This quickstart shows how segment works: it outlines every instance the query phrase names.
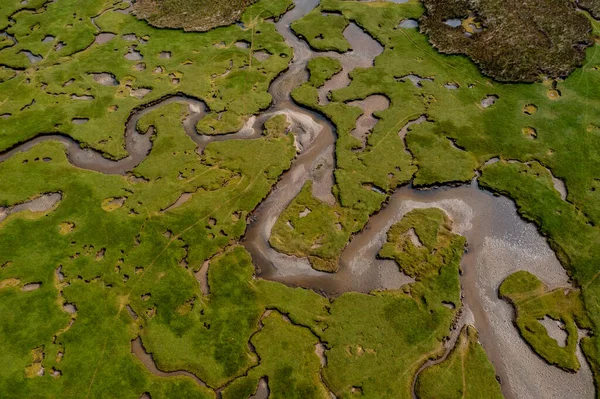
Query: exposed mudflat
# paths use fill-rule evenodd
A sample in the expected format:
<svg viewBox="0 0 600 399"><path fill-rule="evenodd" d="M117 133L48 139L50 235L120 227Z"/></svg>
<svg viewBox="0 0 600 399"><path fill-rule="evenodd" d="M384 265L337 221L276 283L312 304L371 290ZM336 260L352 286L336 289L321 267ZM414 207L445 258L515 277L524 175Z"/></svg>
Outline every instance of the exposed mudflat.
<svg viewBox="0 0 600 399"><path fill-rule="evenodd" d="M385 110L389 107L390 103L389 99L382 95L372 95L362 100L350 102L347 104L353 106L358 106L363 109L364 114L360 116L356 123L356 128L350 133L355 137L361 141L364 147L366 144L367 136L377 124L378 120L374 113Z"/></svg>
<svg viewBox="0 0 600 399"><path fill-rule="evenodd" d="M48 212L56 206L62 199L62 193L50 193L48 194L41 195L25 202L8 207L0 207L0 222L6 219L9 215L18 213L24 211L28 211L36 213Z"/></svg>
<svg viewBox="0 0 600 399"><path fill-rule="evenodd" d="M319 103L323 105L329 102L329 95L331 91L348 86L351 82L349 73L357 67L366 68L372 67L374 63L374 59L383 52L383 48L380 44L353 22L352 21L343 32L344 36L353 50L345 53L329 52L316 53L315 56L326 56L340 60L343 69L318 89L319 97Z"/></svg>

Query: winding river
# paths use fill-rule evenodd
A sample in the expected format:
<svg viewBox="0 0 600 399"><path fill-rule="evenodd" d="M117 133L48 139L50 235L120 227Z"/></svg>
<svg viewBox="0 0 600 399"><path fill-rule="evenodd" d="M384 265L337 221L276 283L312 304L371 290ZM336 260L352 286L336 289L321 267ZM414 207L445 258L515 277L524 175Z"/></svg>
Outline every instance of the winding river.
<svg viewBox="0 0 600 399"><path fill-rule="evenodd" d="M183 123L186 134L197 144L199 153L209 142L236 139L251 139L260 137L263 123L272 115L284 113L292 123L292 130L296 133L299 155L268 196L253 213L242 243L251 254L259 276L293 286L302 286L333 297L348 291L369 292L373 290L396 289L413 280L400 272L394 261L377 259L377 255L386 238L387 229L414 208L437 207L445 211L453 221L454 232L466 236L469 251L463 256L461 282L464 307L460 319L447 344L448 351L464 323L476 326L481 341L499 376L505 398L591 398L595 395L591 372L580 351L578 355L583 367L578 373L570 374L550 366L534 354L520 337L512 322L514 316L512 306L498 298L497 289L505 277L518 270L527 270L535 274L550 288L570 286L569 278L545 240L533 225L521 220L512 201L480 190L475 179L470 185L422 190L405 187L398 189L380 211L371 217L365 228L350 241L341 255L339 273L331 274L313 270L307 260L280 253L271 248L268 241L275 221L309 179L313 181L313 195L326 202L333 203L335 130L328 121L316 113L300 107L290 100L291 90L308 79L306 64L311 57L324 55L313 51L291 32L289 25L316 7L320 0L295 0L296 7L285 14L276 24L277 30L294 50L294 57L287 71L274 81L269 90L274 102L269 110L250 119L243 129L234 134L207 136L198 134L194 125L207 113L204 102L181 93L169 96L134 110L126 124L125 140L128 157L118 161L109 160L96 151L80 148L80 143L65 135L45 135L37 137L0 154L1 162L44 141L58 141L65 145L69 161L75 166L108 174L127 174L145 159L152 149L151 132L143 134L136 130L137 121L149 112L174 102L187 104L190 113ZM346 54L325 53L341 60L344 70L319 90L320 102L327 103L327 92L349 85L348 72L357 67L368 67L383 49L378 43L353 23L343 32L354 50ZM151 372L162 376L138 339L132 348ZM376 97L370 105L367 99L357 105L378 110ZM368 114L364 122L366 131L373 126ZM423 365L421 370L436 362L432 361Z"/></svg>

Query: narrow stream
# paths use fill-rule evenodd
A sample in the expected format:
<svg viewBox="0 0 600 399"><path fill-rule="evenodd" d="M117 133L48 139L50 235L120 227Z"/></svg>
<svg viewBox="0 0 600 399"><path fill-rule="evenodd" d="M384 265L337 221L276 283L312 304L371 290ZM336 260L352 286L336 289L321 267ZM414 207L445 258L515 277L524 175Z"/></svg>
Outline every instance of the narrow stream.
<svg viewBox="0 0 600 399"><path fill-rule="evenodd" d="M259 137L265 120L275 114L285 113L292 122L292 129L297 135L300 152L289 171L285 173L272 191L254 212L242 243L251 254L259 277L281 282L288 285L306 287L333 297L348 291L368 292L378 289L396 289L413 280L400 272L394 261L377 259L377 255L386 238L387 229L414 208L435 207L443 209L453 220L454 231L466 237L469 249L463 258L461 279L464 308L460 324L474 324L478 331L480 339L500 378L504 395L508 398L592 398L595 393L589 365L583 360L579 373L569 374L549 365L531 351L512 324L513 310L508 303L498 298L497 289L505 277L518 270L529 270L550 287L569 286L568 276L547 244L533 225L521 220L511 200L492 195L479 189L476 182L465 186L420 190L404 187L396 191L381 211L371 217L364 229L351 240L341 255L339 273L333 274L314 271L307 260L280 253L271 248L268 241L272 228L278 217L300 191L305 182L313 179L313 195L329 204L335 201L331 192L335 162L335 130L329 122L316 113L297 106L289 99L292 89L307 80L306 64L311 57L325 55L314 52L291 32L289 25L316 7L320 0L295 0L296 7L284 15L276 24L277 30L294 50L294 58L287 71L274 81L269 89L274 103L268 111L250 119L245 128L234 134L211 136L199 135L195 128L196 122L206 114L206 106L202 101L180 94L169 96L133 111L125 127L126 158L116 161L106 159L97 151L80 148L79 143L66 135L51 135L39 136L0 154L1 162L44 141L59 141L66 146L69 161L75 166L109 174L127 174L151 152L150 131L143 135L135 130L138 120L147 113L174 102L187 104L190 112L183 124L186 134L197 143L199 153L209 142L236 139L250 139ZM352 23L345 34L355 50L346 56L337 54L345 70L319 90L320 101L327 102L327 92L348 85L347 73L356 66L369 66L381 51L380 45ZM154 374L160 373L138 339L133 342L133 351ZM450 349L457 331L447 345Z"/></svg>

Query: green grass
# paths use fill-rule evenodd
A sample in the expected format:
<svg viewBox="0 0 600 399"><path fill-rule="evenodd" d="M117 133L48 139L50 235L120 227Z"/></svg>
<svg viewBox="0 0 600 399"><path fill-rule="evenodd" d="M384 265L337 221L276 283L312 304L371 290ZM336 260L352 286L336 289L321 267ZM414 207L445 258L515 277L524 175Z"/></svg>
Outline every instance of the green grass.
<svg viewBox="0 0 600 399"><path fill-rule="evenodd" d="M457 341L450 355L440 363L427 368L420 373L417 381L416 392L418 399L425 399L434 398L438 399L463 398L494 398L501 399L503 396L493 368L486 356L484 349L478 341L477 332L474 327L467 325L461 331Z"/></svg>
<svg viewBox="0 0 600 399"><path fill-rule="evenodd" d="M349 397L351 392L360 391L364 397L376 398L387 397L410 397L414 375L420 366L430 357L440 356L443 352L442 339L448 335L450 325L461 305L460 295L459 269L465 241L461 235L451 235L439 249L445 254L438 270L422 274L420 281L403 287L401 291L385 291L367 295L355 293L344 294L333 302L330 311L331 317L327 322L328 328L324 332L324 337L332 349L327 353L328 363L324 375L327 382L337 396ZM404 224L411 220L420 225L442 230L445 222L439 218L437 209L428 209L423 212L405 215ZM445 306L449 302L456 305L453 309Z"/></svg>
<svg viewBox="0 0 600 399"><path fill-rule="evenodd" d="M280 216L272 230L269 242L275 249L286 253L308 258L313 268L323 271L333 272L337 271L339 255L349 240L351 234L356 233L366 221L363 215L359 212L337 206L331 206L312 196L312 182L309 181Z"/></svg>
<svg viewBox="0 0 600 399"><path fill-rule="evenodd" d="M402 272L419 280L436 273L445 262L451 242L457 237L451 230L451 221L443 211L437 208L429 208L427 209L416 209L406 214L401 221L393 225L387 233L387 239L378 255L383 258L394 259ZM417 241L416 246L411 237L411 232Z"/></svg>
<svg viewBox="0 0 600 399"><path fill-rule="evenodd" d="M290 125L286 115L282 114L278 114L265 122L264 127L264 134L268 137L281 137L286 134Z"/></svg>
<svg viewBox="0 0 600 399"><path fill-rule="evenodd" d="M549 363L557 366L567 371L575 372L579 370L580 365L576 355L576 351L579 339L578 328L590 328L591 326L582 303L579 291L571 291L566 294L564 288L558 288L551 291L535 276L528 272L520 271L511 275L504 280L499 289L500 296L510 301L515 308L516 318L515 322L522 336L532 348L536 352ZM545 327L538 321L547 316L552 319L564 323L567 336L567 342L565 346L561 346L552 338L548 334Z"/></svg>
<svg viewBox="0 0 600 399"><path fill-rule="evenodd" d="M320 51L336 51L342 53L351 50L350 44L342 34L350 22L343 16L333 14L323 15L320 8L316 8L301 19L292 23L291 27L295 34L306 40L313 49Z"/></svg>
<svg viewBox="0 0 600 399"><path fill-rule="evenodd" d="M155 126L152 152L133 172L140 180L77 169L68 163L62 144L45 142L0 164L0 206L9 206L48 192L62 192L63 198L57 208L44 214L18 213L0 223L0 281L19 279L18 286L0 288L0 391L11 397L75 397L104 398L117 392L127 397L215 397L186 377L155 378L130 352L130 341L139 335L161 369L192 371L214 388L230 383L224 394L234 397L254 392L259 379L267 375L274 396L322 397L326 386L339 397L410 397L414 373L429 357L438 357L460 305L459 265L465 238L451 234L446 216L435 210L413 212L391 230L385 252L418 281L397 291L345 294L330 300L309 291L255 278L250 255L235 244L245 232L247 215L257 207L297 155L284 116L269 120L261 139L211 143L200 156L180 125L186 108L174 103L148 114L140 122L140 127ZM397 187L405 184L428 185L470 180L474 169L482 168L481 186L514 199L521 215L539 227L580 290L588 321L578 300L556 292L520 305L528 321L548 313L593 330L581 343L597 382L600 371L600 286L598 277L600 206L600 145L599 46L588 48L584 66L562 81L522 85L491 82L465 57L440 55L417 30L397 28L401 20L421 17L424 8L416 0L403 4L323 0L320 8L293 26L315 47L326 42L336 51L348 51L342 30L352 20L385 47L372 68L353 70L349 87L334 91L327 106L318 105L317 89L340 68L335 62L321 57L310 63L311 80L292 92L294 100L325 115L336 127L334 206L315 200L308 183L276 223L271 241L279 250L309 257L316 267L332 269L352 233L359 231ZM95 19L101 30L118 34L108 44L91 44L97 31L90 18L121 2L65 0L37 12L19 11L7 31L18 39L15 45L0 44L0 115L12 114L0 120L0 151L42 133L62 132L117 159L124 156L123 126L133 108L180 91L206 101L211 111L198 125L203 132L216 134L236 130L248 117L270 106L269 84L290 63L293 53L266 18L277 17L289 7L290 1L258 1L241 15L244 27L234 25L200 33L156 29L132 17L109 10ZM346 104L373 94L385 95L390 101L364 147L350 134L362 110ZM34 362L32 351L43 346L46 376L27 378L24 370ZM209 259L210 295L204 297L193 274ZM111 72L121 84L112 88L95 83L88 72ZM122 58L135 43L144 57L145 70L132 68L139 63ZM570 353L548 352L546 356L569 369L574 367ZM313 345L320 341L326 346L328 365L321 370ZM546 167L568 187L567 202L561 199ZM425 114L429 122L411 127L404 142L399 134L403 126ZM127 198L117 210L102 208L108 198ZM2 7L0 20L23 6L13 1ZM129 95L132 88L153 88L142 101ZM546 348L544 335L534 334L529 339L540 352ZM424 247L415 248L405 234L412 226ZM176 209L163 211L186 192L192 199ZM430 79L417 87L403 77L411 73ZM64 301L77 305L75 321L61 309ZM43 55L43 60L31 66L21 50ZM42 282L41 289L26 294L20 288L29 282ZM482 109L480 101L490 94L499 97L494 105ZM261 63L252 53L263 50L273 55ZM93 101L71 101L71 95L94 95ZM66 277L64 284L56 284L55 272L59 266ZM127 41L122 37L133 32L146 43ZM91 118L85 125L70 124L73 117ZM135 322L127 313L127 303L140 316ZM537 105L533 116L522 111L527 104ZM523 134L524 126L536 129L536 138ZM73 223L73 231L60 233L62 223ZM548 98L549 90L560 90L560 98ZM482 167L492 157L502 158L499 163ZM58 379L49 375L53 367L63 373ZM248 50L235 45L239 40L250 43ZM56 37L53 43L41 43L48 34ZM474 349L476 362L483 363L481 352ZM171 58L159 58L162 51L171 51ZM57 52L53 47L62 40L66 45ZM267 308L274 313L259 323ZM455 91L444 87L447 82L459 86ZM322 10L338 14L323 17ZM599 24L591 21L596 36ZM306 207L312 212L300 219Z"/></svg>
<svg viewBox="0 0 600 399"><path fill-rule="evenodd" d="M226 388L223 393L223 399L234 399L252 396L261 377L268 377L270 396L279 397L302 399L307 398L330 398L327 389L320 379L321 364L314 347L319 343L319 339L307 328L291 324L291 322L284 320L281 314L274 312L262 319L263 327L250 339L261 357L260 364L249 372L247 376L237 380ZM274 336L279 339L273 340Z"/></svg>
<svg viewBox="0 0 600 399"><path fill-rule="evenodd" d="M245 228L245 217L261 201L283 171L288 168L295 153L292 136L214 143L208 146L201 157L195 153L195 144L186 136L180 123L185 107L173 104L148 114L140 122L141 127L156 126L153 151L133 172L148 182L132 182L126 177L108 175L76 169L68 163L62 145L55 143L41 144L0 164L1 174L13 177L2 181L2 205L10 205L44 192L62 192L64 198L54 212L33 219L22 214L12 215L2 223L0 241L3 248L1 259L0 279L17 278L23 282L42 282L42 288L32 293L21 293L20 288L0 290L4 304L15 311L3 311L0 344L5 349L0 356L2 390L14 397L34 397L39 391L50 397L99 397L118 391L127 396L137 397L147 390L154 397L211 397L214 393L200 388L188 378L156 379L130 354L130 342L143 328L146 347L155 355L160 367L169 368L168 349L172 356L183 340L169 341L169 337L180 335L184 326L178 318L200 289L191 273L232 240L239 239ZM216 365L207 376L227 374L245 366L237 357L231 357L223 346L217 346ZM46 353L43 364L47 372L45 377L25 378L24 369L32 363L31 350L43 345ZM68 327L68 315L60 309L63 301L74 303L78 310L74 325L63 334L62 330ZM123 206L109 212L101 207L106 198L127 197ZM192 199L177 209L161 212L184 192L193 193ZM55 270L61 265L68 287L55 287ZM164 351L155 350L150 335L168 325L157 346ZM226 322L220 335L216 323L213 335L228 337L234 326ZM123 307L128 303L140 317L135 324ZM60 234L60 225L66 221L74 224L73 232ZM63 375L56 380L48 374L54 366ZM55 359L59 350L66 354L59 364ZM29 244L21 242L24 235L32 238ZM197 353L191 360L205 359ZM216 313L229 308L218 306ZM186 368L195 371L192 361ZM242 346L247 351L246 336ZM103 258L97 255L104 248Z"/></svg>
<svg viewBox="0 0 600 399"><path fill-rule="evenodd" d="M246 118L232 111L224 111L219 113L215 112L208 113L196 124L197 131L202 134L210 135L234 133L240 130L244 125L246 121Z"/></svg>
<svg viewBox="0 0 600 399"><path fill-rule="evenodd" d="M323 56L312 58L308 61L307 68L310 74L309 81L310 84L315 87L320 87L333 76L342 70L341 62L337 59Z"/></svg>
<svg viewBox="0 0 600 399"><path fill-rule="evenodd" d="M412 153L418 160L417 164L418 170L413 180L414 186L430 186L442 183L455 182L469 182L475 175L475 170L478 166L476 158L471 154L452 145L451 141L445 136L443 131L437 131L437 127L432 128L429 124L412 126L410 131L407 135L407 143Z"/></svg>

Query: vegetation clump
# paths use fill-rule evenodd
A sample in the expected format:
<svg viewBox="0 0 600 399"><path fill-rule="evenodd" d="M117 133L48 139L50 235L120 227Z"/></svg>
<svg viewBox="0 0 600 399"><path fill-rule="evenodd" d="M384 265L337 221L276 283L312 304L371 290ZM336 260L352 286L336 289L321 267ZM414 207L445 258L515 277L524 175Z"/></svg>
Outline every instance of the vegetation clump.
<svg viewBox="0 0 600 399"><path fill-rule="evenodd" d="M266 121L264 125L264 134L268 137L272 137L276 138L284 136L288 131L290 124L286 115L284 114L278 114Z"/></svg>
<svg viewBox="0 0 600 399"><path fill-rule="evenodd" d="M213 28L231 24L240 19L242 12L250 5L256 2L256 0L230 0L226 1L210 0L137 0L134 4L134 13L138 18L146 20L152 25L161 28L181 28L187 31L207 31Z"/></svg>
<svg viewBox="0 0 600 399"><path fill-rule="evenodd" d="M579 341L578 327L589 329L591 325L586 313L578 290L571 290L567 292L562 287L550 291L535 275L525 271L519 271L506 278L500 286L499 291L500 296L508 300L515 308L516 317L515 322L522 336L533 349L537 353L549 363L568 371L575 372L579 370L580 365L576 355L576 351ZM539 322L546 317L560 323L567 335L566 344L562 345L550 336L544 326Z"/></svg>
<svg viewBox="0 0 600 399"><path fill-rule="evenodd" d="M427 209L418 209L411 211L399 222L393 225L388 232L386 241L379 253L380 257L395 260L402 272L412 277L420 279L433 273L437 273L439 269L444 263L449 251L455 250L452 244L456 240L461 241L451 230L451 222L446 214L438 208L431 208ZM466 243L463 238L463 245Z"/></svg>
<svg viewBox="0 0 600 399"><path fill-rule="evenodd" d="M357 232L366 221L362 213L354 210L324 203L312 195L312 183L310 180L280 216L273 228L269 241L274 248L285 253L308 258L312 266L317 270L332 272L337 271L339 255L349 240L351 234Z"/></svg>
<svg viewBox="0 0 600 399"><path fill-rule="evenodd" d="M342 70L341 62L337 59L329 57L323 56L312 58L308 61L307 68L310 74L309 81L310 84L315 87L320 87L329 79Z"/></svg>
<svg viewBox="0 0 600 399"><path fill-rule="evenodd" d="M330 13L326 14L322 13L320 8L316 8L301 19L292 23L291 27L295 34L302 38L305 38L312 48L319 51L336 51L342 53L351 49L350 45L343 33L350 23L343 15Z"/></svg>
<svg viewBox="0 0 600 399"><path fill-rule="evenodd" d="M483 348L478 341L478 335L476 330L473 326L467 325L463 327L452 351L446 359L425 369L419 374L416 385L416 396L420 399L450 399L457 398L472 399L483 398L502 399L503 397L493 366L489 361Z"/></svg>
<svg viewBox="0 0 600 399"><path fill-rule="evenodd" d="M449 54L466 54L482 68L483 73L499 81L520 82L535 82L545 75L554 78L568 76L575 68L582 65L585 57L585 49L593 43L590 37L591 26L586 17L577 12L574 2L570 0L529 0L525 1L509 0L464 0L456 1L434 0L425 0L424 4L427 12L421 20L421 31L428 35L431 42L441 52ZM471 28L476 23L480 28ZM464 25L459 22L467 21ZM458 25L451 22L458 21ZM560 22L556 19L560 16Z"/></svg>

